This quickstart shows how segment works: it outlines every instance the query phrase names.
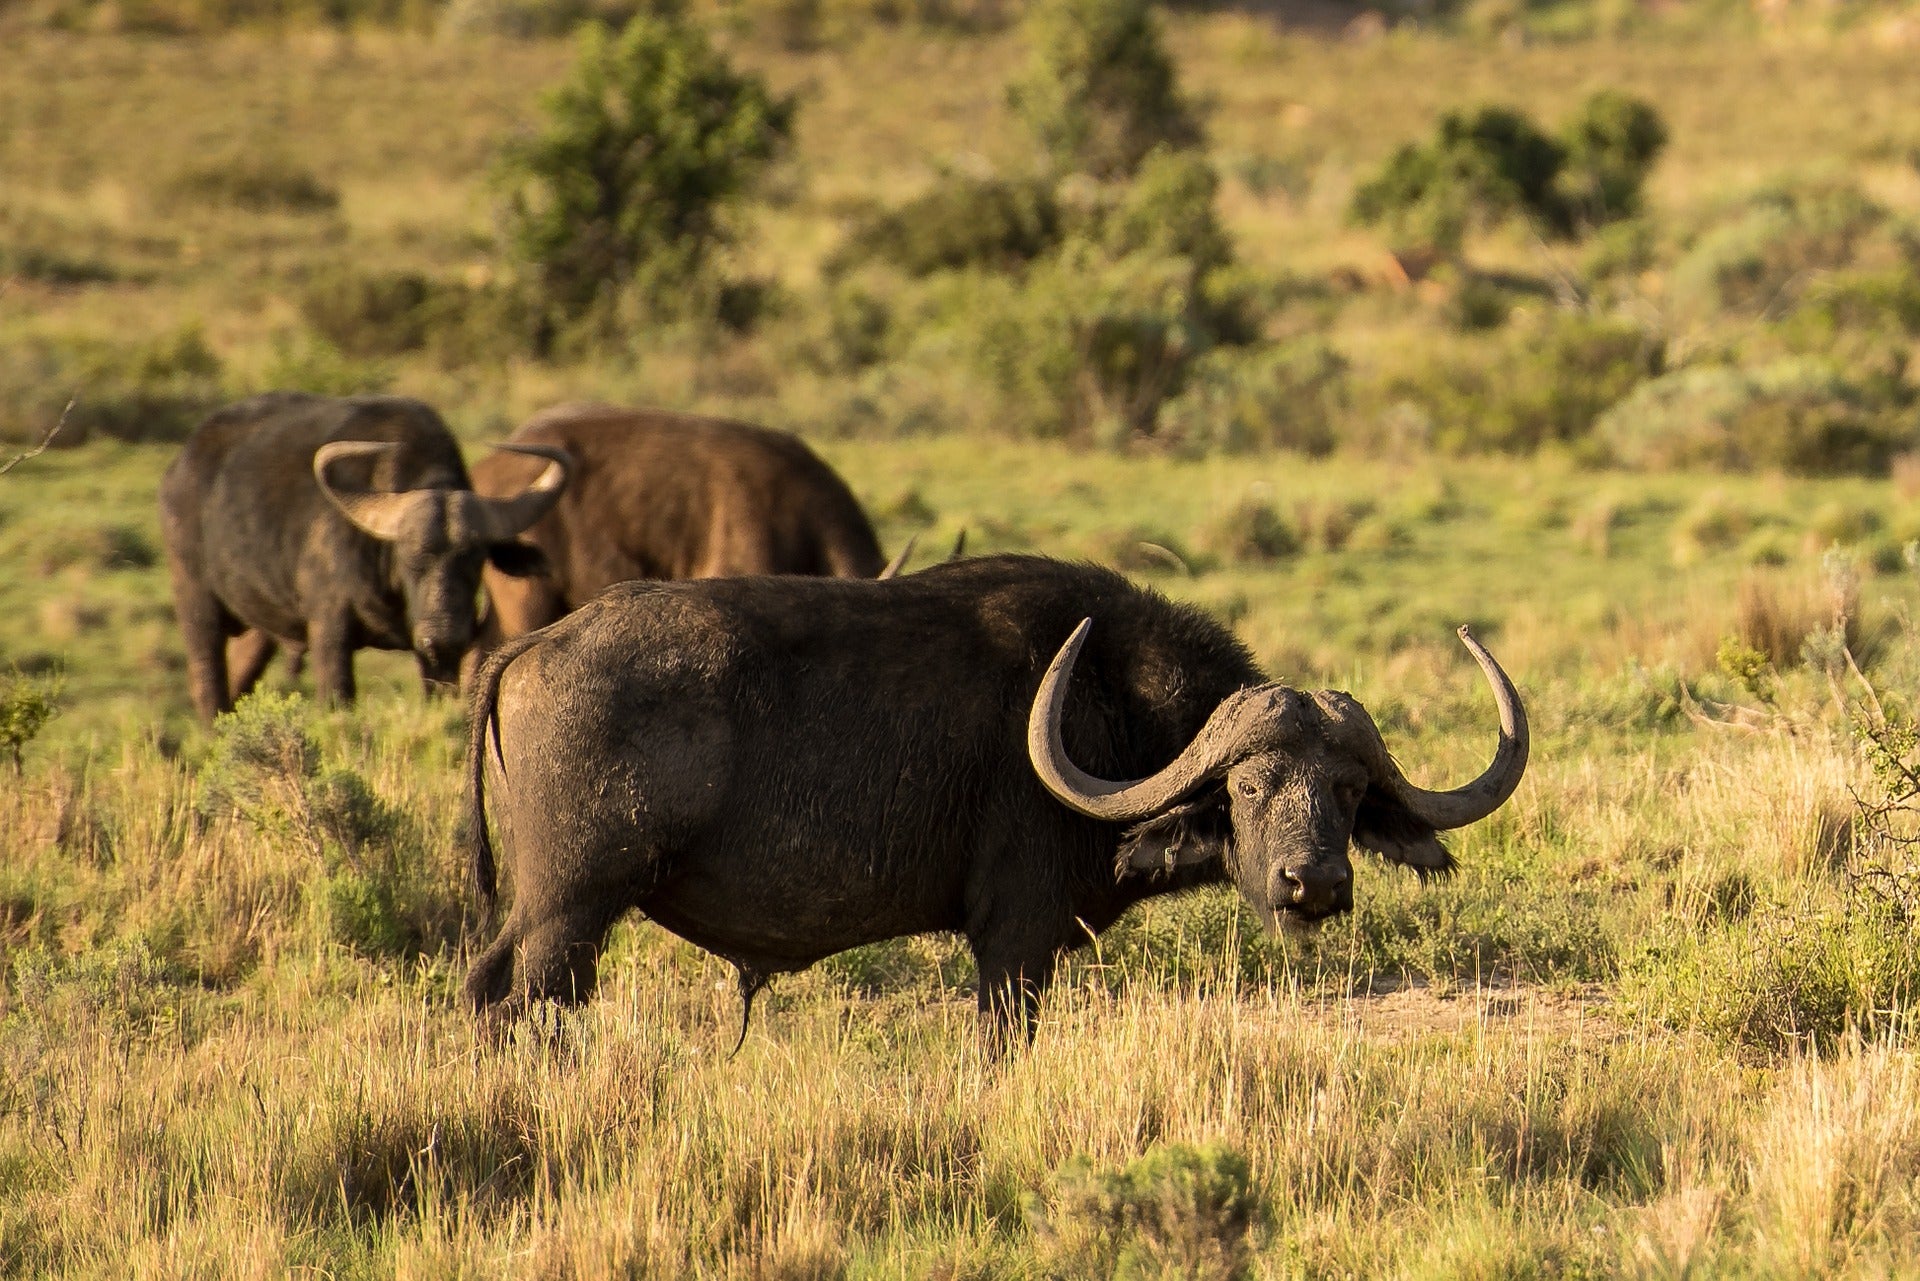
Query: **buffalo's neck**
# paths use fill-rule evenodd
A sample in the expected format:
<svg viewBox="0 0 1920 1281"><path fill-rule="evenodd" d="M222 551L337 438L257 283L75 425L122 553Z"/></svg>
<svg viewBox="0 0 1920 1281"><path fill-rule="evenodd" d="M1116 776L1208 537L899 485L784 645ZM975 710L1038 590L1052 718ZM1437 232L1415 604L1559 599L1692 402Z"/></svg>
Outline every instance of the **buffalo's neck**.
<svg viewBox="0 0 1920 1281"><path fill-rule="evenodd" d="M368 540L371 573L364 579L364 589L356 593L352 606L353 614L368 644L375 648L411 649L412 643L406 594L400 577L398 552L394 545L383 541Z"/></svg>
<svg viewBox="0 0 1920 1281"><path fill-rule="evenodd" d="M1131 872L1089 893L1085 888L1076 898L1076 917L1096 933L1109 927L1130 909L1144 902L1206 886L1233 884L1224 860L1216 858L1199 864L1177 867L1162 873Z"/></svg>

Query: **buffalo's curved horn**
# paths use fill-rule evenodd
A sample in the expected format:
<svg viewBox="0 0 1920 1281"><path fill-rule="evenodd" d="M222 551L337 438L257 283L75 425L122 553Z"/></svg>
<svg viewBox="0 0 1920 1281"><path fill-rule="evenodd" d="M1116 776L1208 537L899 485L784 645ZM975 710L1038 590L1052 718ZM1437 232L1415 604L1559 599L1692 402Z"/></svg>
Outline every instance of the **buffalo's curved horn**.
<svg viewBox="0 0 1920 1281"><path fill-rule="evenodd" d="M329 472L336 464L349 459L382 457L399 447L396 443L371 441L336 441L320 446L313 458L313 472L325 496L358 528L378 539L391 542L396 538L406 513L423 500L418 493L339 488L329 477Z"/></svg>
<svg viewBox="0 0 1920 1281"><path fill-rule="evenodd" d="M1090 618L1083 620L1056 655L1043 678L1029 715L1028 754L1039 779L1056 798L1084 815L1114 821L1134 821L1160 811L1227 766L1240 733L1239 721L1248 696L1263 691L1243 691L1225 700L1179 757L1151 777L1128 782L1105 781L1083 772L1066 756L1061 729L1068 679L1092 623Z"/></svg>
<svg viewBox="0 0 1920 1281"><path fill-rule="evenodd" d="M947 559L953 561L963 558L967 542L968 530L963 526L959 531Z"/></svg>
<svg viewBox="0 0 1920 1281"><path fill-rule="evenodd" d="M876 577L876 581L890 580L898 576L904 568L913 553L917 540L917 535L909 537L898 553L892 558Z"/></svg>
<svg viewBox="0 0 1920 1281"><path fill-rule="evenodd" d="M548 512L560 498L570 479L573 460L565 450L543 445L501 443L495 449L547 460L548 465L530 486L511 498L480 499L476 506L479 539L487 543L499 543L513 540Z"/></svg>
<svg viewBox="0 0 1920 1281"><path fill-rule="evenodd" d="M1480 776L1464 786L1446 791L1427 791L1409 783L1388 758L1389 785L1399 801L1422 821L1439 830L1458 829L1488 817L1510 797L1524 774L1530 750L1529 730L1524 707L1517 691L1495 659L1475 639L1465 624L1457 632L1483 671L1494 693L1500 720L1499 742L1493 759Z"/></svg>

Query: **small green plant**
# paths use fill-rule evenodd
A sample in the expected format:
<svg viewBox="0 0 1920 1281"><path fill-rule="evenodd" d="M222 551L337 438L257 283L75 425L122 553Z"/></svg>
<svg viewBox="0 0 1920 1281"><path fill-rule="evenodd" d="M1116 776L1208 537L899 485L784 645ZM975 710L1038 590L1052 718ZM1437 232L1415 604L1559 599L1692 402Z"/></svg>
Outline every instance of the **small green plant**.
<svg viewBox="0 0 1920 1281"><path fill-rule="evenodd" d="M9 755L16 778L23 773L24 748L36 738L47 723L58 715L62 682L58 676L24 675L16 669L0 680L0 749Z"/></svg>
<svg viewBox="0 0 1920 1281"><path fill-rule="evenodd" d="M1188 148L1199 142L1200 129L1178 86L1175 68L1165 49L1150 0L1042 0L1030 10L1025 24L1031 59L1025 75L1008 89L1011 103L1055 168L1111 179L1131 176L1156 147Z"/></svg>
<svg viewBox="0 0 1920 1281"><path fill-rule="evenodd" d="M1772 704L1777 692L1777 675L1771 659L1764 653L1745 643L1738 636L1727 636L1720 642L1715 661L1720 671L1748 694L1765 704Z"/></svg>
<svg viewBox="0 0 1920 1281"><path fill-rule="evenodd" d="M503 194L506 238L513 257L532 274L534 287L554 323L565 325L593 317L615 329L652 317L685 315L692 299L712 297L712 258L732 237L734 211L789 143L795 106L792 99L774 95L758 77L737 71L694 24L681 18L641 13L616 35L596 23L583 28L575 64L566 80L543 98L543 124L534 136L509 146L496 165L495 179Z"/></svg>
<svg viewBox="0 0 1920 1281"><path fill-rule="evenodd" d="M1202 1145L1171 1144L1154 1149L1117 1172L1099 1172L1087 1158L1075 1158L1058 1171L1052 1202L1033 1206L1049 1276L1126 1279L1173 1277L1228 1281L1250 1275L1253 1236L1265 1222L1265 1207L1253 1186L1247 1159L1222 1143Z"/></svg>
<svg viewBox="0 0 1920 1281"><path fill-rule="evenodd" d="M348 768L326 765L310 727L310 708L298 694L256 691L216 720L214 745L199 773L199 805L204 814L239 818L270 839L294 845L314 858L322 873L311 902L328 936L368 954L397 954L418 943L421 930L408 911L408 869L398 850L408 832L405 817L379 798L361 775Z"/></svg>

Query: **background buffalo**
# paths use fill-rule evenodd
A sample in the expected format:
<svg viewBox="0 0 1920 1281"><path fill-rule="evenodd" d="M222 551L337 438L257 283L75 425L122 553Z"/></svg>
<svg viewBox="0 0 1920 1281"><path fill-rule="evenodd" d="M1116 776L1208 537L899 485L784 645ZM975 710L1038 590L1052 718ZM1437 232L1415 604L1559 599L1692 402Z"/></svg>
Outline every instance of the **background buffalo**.
<svg viewBox="0 0 1920 1281"><path fill-rule="evenodd" d="M528 573L541 565L538 551L514 539L556 501L568 480L564 455L544 450L537 476L507 497L474 494L457 443L436 412L417 400L380 396L336 398L273 392L223 408L198 426L164 476L160 490L162 527L178 617L184 634L194 706L208 720L250 689L280 645L311 650L318 697L349 702L355 696L351 657L355 648L412 649L427 680L449 682L474 635L476 595L483 561L504 574Z"/></svg>

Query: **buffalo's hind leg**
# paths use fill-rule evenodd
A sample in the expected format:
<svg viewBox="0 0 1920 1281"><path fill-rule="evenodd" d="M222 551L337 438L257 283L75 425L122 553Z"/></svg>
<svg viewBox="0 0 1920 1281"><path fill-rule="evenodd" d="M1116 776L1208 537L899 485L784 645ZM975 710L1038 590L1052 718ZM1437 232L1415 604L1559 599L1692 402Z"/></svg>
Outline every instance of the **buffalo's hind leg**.
<svg viewBox="0 0 1920 1281"><path fill-rule="evenodd" d="M518 913L511 913L495 939L473 964L464 983L465 996L477 1013L487 1014L511 995L515 965L515 954L519 938Z"/></svg>
<svg viewBox="0 0 1920 1281"><path fill-rule="evenodd" d="M582 906L570 906L542 914L525 926L519 955L520 989L528 1000L543 1000L569 1004L584 1002L593 995L597 982L597 963L607 931L618 913L597 902Z"/></svg>
<svg viewBox="0 0 1920 1281"><path fill-rule="evenodd" d="M517 904L493 942L474 963L464 983L464 994L477 1013L519 1017L532 1002L580 1003L592 997L597 983L597 964L606 933L620 910L593 900L587 905L523 912Z"/></svg>

